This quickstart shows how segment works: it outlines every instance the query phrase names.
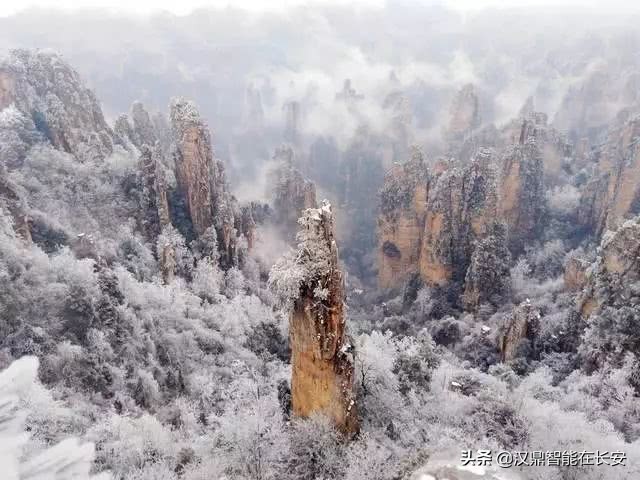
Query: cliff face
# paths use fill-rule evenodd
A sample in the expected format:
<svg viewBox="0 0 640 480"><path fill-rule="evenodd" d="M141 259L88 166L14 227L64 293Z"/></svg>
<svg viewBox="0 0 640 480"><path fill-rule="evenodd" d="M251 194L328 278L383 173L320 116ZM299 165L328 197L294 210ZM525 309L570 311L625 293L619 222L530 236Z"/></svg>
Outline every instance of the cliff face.
<svg viewBox="0 0 640 480"><path fill-rule="evenodd" d="M194 104L185 100L177 99L172 102L170 114L175 143L174 157L178 187L184 196L194 231L198 235L202 235L208 227L213 226L213 212L211 187L213 164L213 156L209 132Z"/></svg>
<svg viewBox="0 0 640 480"><path fill-rule="evenodd" d="M584 259L577 256L570 256L566 261L564 267L563 277L565 288L574 291L579 291L586 285L587 279L587 269L590 265Z"/></svg>
<svg viewBox="0 0 640 480"><path fill-rule="evenodd" d="M396 165L387 175L384 187L380 195L380 216L378 221L379 257L379 286L383 288L398 286L412 274L419 272L426 284L443 286L452 281L463 282L477 241L485 237L496 218L497 205L496 174L489 151L482 150L466 168L447 166L437 168L435 174L429 173L421 154L416 153L410 161L403 165Z"/></svg>
<svg viewBox="0 0 640 480"><path fill-rule="evenodd" d="M423 233L430 179L422 154L416 152L410 161L401 165L395 165L386 175L383 189L380 193L380 215L378 219L378 238L379 242L378 255L378 283L381 288L389 288L398 285L412 274L417 272Z"/></svg>
<svg viewBox="0 0 640 480"><path fill-rule="evenodd" d="M495 179L495 171L484 151L465 169L453 168L439 176L430 192L420 257L420 271L423 279L428 283L434 285L444 285L453 280L462 281L469 265L475 241L486 236L489 224L496 218L496 207L497 201Z"/></svg>
<svg viewBox="0 0 640 480"><path fill-rule="evenodd" d="M469 267L465 276L465 288L463 298L463 304L467 310L476 310L481 304L489 302L497 306L503 298L510 293L510 255L507 245L507 238L506 225L497 222L490 226L488 236L477 242L472 254Z"/></svg>
<svg viewBox="0 0 640 480"><path fill-rule="evenodd" d="M501 132L503 142L507 145L521 145L534 142L539 151L543 166L545 184L550 185L557 184L559 179L563 176L563 170L569 167L567 162L572 155L572 147L565 136L560 132L548 124L548 116L542 112L536 112L533 108L533 102L529 103L522 108L521 116L504 127Z"/></svg>
<svg viewBox="0 0 640 480"><path fill-rule="evenodd" d="M83 83L76 72L56 54L23 50L15 50L0 65L0 111L12 104L20 111L33 121L36 127L49 141L55 148L72 154L80 161L101 160L113 152L114 135L104 118L96 97Z"/></svg>
<svg viewBox="0 0 640 480"><path fill-rule="evenodd" d="M158 139L156 133L155 128L148 113L141 102L133 102L131 109L131 115L133 126L133 131L136 143L140 147L146 145L150 147L153 147Z"/></svg>
<svg viewBox="0 0 640 480"><path fill-rule="evenodd" d="M326 414L343 433L350 436L358 430L358 419L353 390L353 377L354 371L352 347L345 334L344 281L338 263L338 253L334 235L333 217L330 205L324 204L320 209L307 209L300 220L302 228L298 236L300 244L297 257L304 272L300 284L298 294L294 300L289 324L292 371L291 387L293 412L295 416L307 417L315 413Z"/></svg>
<svg viewBox="0 0 640 480"><path fill-rule="evenodd" d="M378 222L378 283L381 288L397 287L417 272L427 285L444 286L452 282L465 286L465 292L462 300L466 309L475 310L481 303L496 301L509 293L509 252L507 248L507 231L498 216L497 174L491 150L480 150L466 167L461 168L445 162L438 163L430 174L420 153L403 165L396 165L387 175L381 198L380 214Z"/></svg>
<svg viewBox="0 0 640 480"><path fill-rule="evenodd" d="M138 178L140 201L139 210L139 224L142 231L148 239L154 241L160 234L163 228L171 224L170 217L166 183L160 160L161 153L157 147L152 149L145 145L142 150L139 162L139 180Z"/></svg>
<svg viewBox="0 0 640 480"><path fill-rule="evenodd" d="M473 85L468 83L457 93L452 102L449 113L449 122L445 134L445 139L452 142L463 141L476 128L480 126L479 101Z"/></svg>
<svg viewBox="0 0 640 480"><path fill-rule="evenodd" d="M305 209L317 207L315 184L305 179L299 170L295 167L293 150L290 146L282 145L276 149L274 159L278 165L272 175L273 190L272 195L276 223L281 226L287 235L293 238L297 227L297 220Z"/></svg>
<svg viewBox="0 0 640 480"><path fill-rule="evenodd" d="M514 308L507 318L504 327L504 331L499 340L499 349L501 353L501 359L504 363L516 358L518 348L522 341L528 338L532 339L537 333L541 316L540 311L527 300L518 306Z"/></svg>
<svg viewBox="0 0 640 480"><path fill-rule="evenodd" d="M502 159L499 189L498 216L505 221L509 230L509 242L512 252L517 253L521 252L527 242L537 237L541 231L546 202L543 181L543 167L542 156L534 137L526 137L525 124L521 138L523 142L508 148Z"/></svg>
<svg viewBox="0 0 640 480"><path fill-rule="evenodd" d="M135 101L128 116L123 114L116 121L113 130L107 125L95 96L83 83L76 72L56 54L18 50L0 63L0 168L19 169L27 152L34 144L49 142L53 148L68 153L81 162L100 161L113 152L116 145L139 157L135 186L127 195L138 203L136 212L130 213L137 218L139 229L150 244L154 245L165 227L175 226L188 242L214 228L220 252L219 260L224 269L238 263L237 243L238 235L245 234L252 245L256 227L250 209L242 214L226 183L223 165L213 155L209 130L192 103L179 99L171 103L171 128L162 116L152 119L141 103ZM10 184L3 181L0 200L14 218L14 224L25 238L29 237L28 210ZM167 265L171 264L171 252L156 251L158 259L167 258ZM175 168L176 185L171 184L173 175L164 175ZM174 153L174 165L170 160L170 152Z"/></svg>
<svg viewBox="0 0 640 480"><path fill-rule="evenodd" d="M174 142L173 151L178 189L184 201L195 235L200 236L211 226L215 227L221 256L220 261L225 268L235 264L237 236L236 225L237 207L229 192L222 163L214 158L209 130L194 104L183 99L174 99L171 104L170 113L171 124Z"/></svg>
<svg viewBox="0 0 640 480"><path fill-rule="evenodd" d="M594 177L584 190L579 215L581 222L599 235L607 228L612 229L617 227L627 218L640 213L640 145L637 140L640 135L640 117L633 117L610 131L605 144L596 154L597 160L597 167Z"/></svg>
<svg viewBox="0 0 640 480"><path fill-rule="evenodd" d="M628 306L637 303L631 299L637 298L637 292L635 286L640 279L640 216L632 220L628 220L615 231L608 231L603 237L600 247L600 255L594 264L590 266L586 274L585 286L578 298L577 305L584 318L588 318L591 314L602 306L607 305L615 307Z"/></svg>

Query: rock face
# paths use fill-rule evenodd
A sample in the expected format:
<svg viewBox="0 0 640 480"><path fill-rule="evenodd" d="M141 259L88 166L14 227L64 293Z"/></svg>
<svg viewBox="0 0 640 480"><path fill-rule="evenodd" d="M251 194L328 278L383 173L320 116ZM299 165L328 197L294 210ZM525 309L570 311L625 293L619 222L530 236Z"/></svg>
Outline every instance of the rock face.
<svg viewBox="0 0 640 480"><path fill-rule="evenodd" d="M527 338L531 339L537 334L541 315L539 310L535 307L533 307L528 300L513 309L513 310L506 320L504 333L499 340L499 349L501 353L501 361L508 362L516 357L518 348L521 342Z"/></svg>
<svg viewBox="0 0 640 480"><path fill-rule="evenodd" d="M140 148L145 145L152 147L156 145L157 139L155 128L148 113L140 102L133 102L131 109L131 115L133 126L133 130L135 142Z"/></svg>
<svg viewBox="0 0 640 480"><path fill-rule="evenodd" d="M418 271L422 239L430 181L430 176L421 153L415 151L413 157L405 164L396 164L385 176L384 186L380 193L380 215L378 219L378 238L379 242L378 257L378 283L381 288L388 288L396 286Z"/></svg>
<svg viewBox="0 0 640 480"><path fill-rule="evenodd" d="M486 155L479 155L467 168L452 168L440 175L429 193L426 218L420 257L420 272L424 281L432 285L444 285L453 280L462 282L469 265L475 240L485 237L490 224L496 217L497 200L495 180L496 174Z"/></svg>
<svg viewBox="0 0 640 480"><path fill-rule="evenodd" d="M512 253L520 253L527 242L537 237L540 233L543 223L546 202L544 189L542 156L534 137L527 135L527 124L522 127L521 143L509 147L503 156L501 168L498 210L498 216L505 221L509 230L509 242Z"/></svg>
<svg viewBox="0 0 640 480"><path fill-rule="evenodd" d="M589 265L587 261L581 257L572 255L567 258L564 267L564 272L563 276L565 288L572 291L580 291L585 286L587 279L587 269Z"/></svg>
<svg viewBox="0 0 640 480"><path fill-rule="evenodd" d="M572 138L580 138L587 135L593 138L600 132L605 130L607 126L619 112L621 106L637 108L640 97L638 86L638 74L636 69L615 70L604 64L594 66L583 79L570 87L567 91L555 115L553 123L561 130L569 132Z"/></svg>
<svg viewBox="0 0 640 480"><path fill-rule="evenodd" d="M171 244L167 243L159 247L158 258L161 273L164 284L170 284L174 280L177 267L175 255L175 250Z"/></svg>
<svg viewBox="0 0 640 480"><path fill-rule="evenodd" d="M397 287L417 273L427 285L443 287L455 282L464 289L462 304L467 310L474 310L484 303L497 303L510 293L509 282L510 272L507 228L498 216L498 203L497 174L491 150L481 149L465 167L457 167L451 162L440 162L429 172L421 154L416 151L410 161L402 165L397 165L388 173L381 194L380 215L378 221L378 283L381 288Z"/></svg>
<svg viewBox="0 0 640 480"><path fill-rule="evenodd" d="M274 159L277 163L277 168L271 173L273 188L271 196L273 202L275 221L284 231L287 236L294 238L297 227L297 220L305 209L317 207L315 184L305 179L301 173L295 166L293 148L287 145L282 145L276 149Z"/></svg>
<svg viewBox="0 0 640 480"><path fill-rule="evenodd" d="M0 111L12 104L27 117L32 119L36 127L49 141L55 148L72 154L80 161L100 160L112 153L114 144L114 135L104 118L96 97L83 83L76 72L56 54L37 51L15 50L0 65Z"/></svg>
<svg viewBox="0 0 640 480"><path fill-rule="evenodd" d="M599 257L589 269L586 275L585 286L577 301L579 310L584 318L588 318L592 313L604 305L609 305L617 307L633 304L632 298L637 297L637 290L635 286L640 279L640 216L632 220L628 220L615 231L607 231L602 239L599 252Z"/></svg>
<svg viewBox="0 0 640 480"><path fill-rule="evenodd" d="M442 166L430 174L421 154L416 152L410 161L403 165L397 165L388 173L381 195L380 217L378 221L379 249L379 286L386 288L398 286L410 276L418 272L423 281L430 285L443 286L452 281L463 283L477 242L488 235L496 219L497 209L496 172L491 160L491 152L483 150L478 153L467 167ZM471 277L481 275L478 269Z"/></svg>
<svg viewBox="0 0 640 480"><path fill-rule="evenodd" d="M293 414L304 418L317 413L326 414L345 435L352 436L358 429L358 418L353 389L354 370L352 348L345 334L346 324L344 302L345 297L343 276L338 264L338 254L334 234L333 216L330 205L325 203L320 209L307 209L300 220L302 228L298 237L300 244L297 257L304 272L300 283L298 294L294 300L289 323L292 371L291 385Z"/></svg>
<svg viewBox="0 0 640 480"><path fill-rule="evenodd" d="M171 224L166 183L163 172L160 159L161 154L158 148L151 149L146 144L142 147L142 151L139 162L139 177L138 181L140 188L139 225L147 239L154 241L160 234L163 228Z"/></svg>
<svg viewBox="0 0 640 480"><path fill-rule="evenodd" d="M497 306L510 292L510 253L507 247L507 233L505 224L497 222L490 227L488 236L478 241L473 251L469 267L465 277L465 288L463 298L463 304L467 310L476 310L481 304L489 302Z"/></svg>
<svg viewBox="0 0 640 480"><path fill-rule="evenodd" d="M213 223L212 187L213 173L213 156L209 131L202 120L198 111L193 103L182 99L172 101L170 115L175 142L174 156L178 186L185 199L191 221L196 235L202 235Z"/></svg>
<svg viewBox="0 0 640 480"><path fill-rule="evenodd" d="M445 134L445 139L453 142L458 141L462 141L476 128L480 125L479 101L473 85L468 83L457 93L452 102L449 113L449 122Z"/></svg>
<svg viewBox="0 0 640 480"><path fill-rule="evenodd" d="M501 134L506 145L519 144L521 145L534 142L538 148L542 161L544 173L544 179L547 185L555 185L563 174L563 170L569 166L567 162L572 154L572 147L565 136L560 132L548 124L548 118L545 113L535 111L532 103L523 107L520 118L513 121L501 130Z"/></svg>
<svg viewBox="0 0 640 480"><path fill-rule="evenodd" d="M170 109L171 124L174 141L173 155L175 163L178 190L183 199L195 235L200 236L211 226L215 226L221 255L220 259L223 266L228 267L234 265L236 253L236 207L227 187L223 164L213 157L210 134L207 126L192 102L179 98L173 100Z"/></svg>
<svg viewBox="0 0 640 480"><path fill-rule="evenodd" d="M154 148L158 140L157 127L155 126L148 113L141 102L134 102L131 107L130 116L124 115L119 116L114 124L114 132L118 142L127 149L132 145L140 151L146 146L150 148Z"/></svg>
<svg viewBox="0 0 640 480"><path fill-rule="evenodd" d="M594 177L584 190L579 213L580 222L599 235L606 229L614 229L628 218L640 213L640 145L638 141L640 134L640 117L633 117L611 130L604 145L595 153L597 161L597 167Z"/></svg>

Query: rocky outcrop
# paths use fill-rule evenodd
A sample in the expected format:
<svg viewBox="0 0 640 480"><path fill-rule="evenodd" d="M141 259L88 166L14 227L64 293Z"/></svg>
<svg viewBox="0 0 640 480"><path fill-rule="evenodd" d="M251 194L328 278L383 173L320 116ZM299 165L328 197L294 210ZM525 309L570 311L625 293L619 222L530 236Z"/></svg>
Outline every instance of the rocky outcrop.
<svg viewBox="0 0 640 480"><path fill-rule="evenodd" d="M564 270L563 277L565 288L571 291L580 291L586 285L587 279L587 271L589 264L585 259L577 255L569 255L564 265Z"/></svg>
<svg viewBox="0 0 640 480"><path fill-rule="evenodd" d="M452 142L460 142L465 140L471 133L475 129L480 126L479 99L472 84L467 84L458 91L451 104L449 112L449 121L445 133L445 140Z"/></svg>
<svg viewBox="0 0 640 480"><path fill-rule="evenodd" d="M305 418L317 413L327 415L345 435L352 436L358 429L358 418L353 389L354 366L353 361L353 346L346 335L345 298L343 275L338 264L338 254L334 233L333 216L330 205L325 203L320 209L307 209L300 220L299 247L297 257L297 266L302 272L297 293L294 298L289 324L292 371L291 386L293 415Z"/></svg>
<svg viewBox="0 0 640 480"><path fill-rule="evenodd" d="M145 109L142 103L137 101L132 104L131 111L131 115L133 130L135 137L135 144L140 148L146 145L150 147L154 147L158 139L155 129L148 112Z"/></svg>
<svg viewBox="0 0 640 480"><path fill-rule="evenodd" d="M526 243L538 237L542 230L546 203L543 176L543 165L542 156L535 137L527 134L529 126L525 123L521 130L520 142L508 148L502 159L499 187L498 216L508 225L510 250L514 253L521 253Z"/></svg>
<svg viewBox="0 0 640 480"><path fill-rule="evenodd" d="M137 147L135 143L135 133L127 115L125 114L119 115L114 123L113 129L115 137L115 142L124 148L125 150L132 151Z"/></svg>
<svg viewBox="0 0 640 480"><path fill-rule="evenodd" d="M211 186L212 185L214 164L209 131L193 103L182 99L172 100L170 115L175 143L174 157L178 187L185 199L193 229L196 235L201 235L214 223Z"/></svg>
<svg viewBox="0 0 640 480"><path fill-rule="evenodd" d="M274 208L274 221L282 228L286 235L293 239L297 228L297 220L305 209L317 207L315 184L305 179L295 165L293 148L287 145L282 145L276 149L274 159L278 164L271 174L273 189L271 194Z"/></svg>
<svg viewBox="0 0 640 480"><path fill-rule="evenodd" d="M501 302L508 297L510 290L510 253L507 247L507 233L505 224L495 222L489 229L488 236L478 241L473 250L469 267L466 273L464 284L463 304L467 310L476 311L483 303L489 303L495 306L499 306Z"/></svg>
<svg viewBox="0 0 640 480"><path fill-rule="evenodd" d="M380 214L378 220L378 284L382 289L397 286L418 271L420 255L430 181L430 176L421 152L415 151L411 159L404 164L397 164L386 174L383 188L380 193Z"/></svg>
<svg viewBox="0 0 640 480"><path fill-rule="evenodd" d="M220 261L224 268L234 265L236 258L236 221L237 207L228 189L223 164L213 156L210 133L206 124L192 102L179 98L172 101L170 115L174 145L173 150L178 190L186 206L186 213L191 223L194 235L200 236L211 226L215 227L221 256Z"/></svg>
<svg viewBox="0 0 640 480"><path fill-rule="evenodd" d="M640 212L640 115L625 121L611 130L604 145L595 153L597 167L593 178L584 190L580 204L579 215L580 222L599 235L607 229L614 229L627 219L632 217Z"/></svg>
<svg viewBox="0 0 640 480"><path fill-rule="evenodd" d="M547 186L552 186L563 182L563 172L571 168L570 159L572 155L572 148L565 135L548 124L548 116L544 113L533 110L533 103L523 108L521 117L509 123L501 132L503 142L507 145L522 145L534 142L539 150L543 167L544 180Z"/></svg>
<svg viewBox="0 0 640 480"><path fill-rule="evenodd" d="M157 146L152 149L145 144L142 149L139 161L138 179L140 204L138 210L140 228L148 240L155 241L165 227L171 224L167 191L167 187L160 159L161 154Z"/></svg>
<svg viewBox="0 0 640 480"><path fill-rule="evenodd" d="M143 147L154 148L159 139L157 132L157 128L153 121L141 102L136 101L132 104L129 116L125 115L120 115L116 120L114 124L114 133L116 137L117 143L130 150L129 146L135 146L137 150L142 151Z"/></svg>
<svg viewBox="0 0 640 480"><path fill-rule="evenodd" d="M638 73L636 68L624 68L619 70L606 63L602 62L591 66L583 77L568 88L556 112L553 123L558 128L569 133L572 138L581 138L588 135L592 139L597 138L599 133L604 133L609 124L614 120L622 107L637 108L640 97L638 86Z"/></svg>
<svg viewBox="0 0 640 480"><path fill-rule="evenodd" d="M504 331L499 340L499 348L501 355L501 361L506 362L513 360L517 355L518 348L523 340L528 339L533 339L537 333L539 329L541 315L539 310L527 300L515 308L507 317L504 326Z"/></svg>
<svg viewBox="0 0 640 480"><path fill-rule="evenodd" d="M606 305L618 308L632 305L638 302L638 292L635 286L640 279L640 216L634 219L628 220L615 231L608 231L603 235L597 260L587 269L585 286L577 301L578 309L584 318L588 318L593 312Z"/></svg>
<svg viewBox="0 0 640 480"><path fill-rule="evenodd" d="M449 121L447 131L447 137L456 139L461 138L468 134L480 125L479 101L473 84L467 84L458 91L451 104L449 114Z"/></svg>
<svg viewBox="0 0 640 480"><path fill-rule="evenodd" d="M38 131L42 133L55 148L72 154L80 161L100 160L112 153L114 145L114 133L107 124L95 95L84 84L77 73L57 54L42 51L14 50L7 59L0 63L0 111L12 104L26 116L32 119Z"/></svg>
<svg viewBox="0 0 640 480"><path fill-rule="evenodd" d="M283 108L285 119L284 140L293 144L298 144L300 137L300 121L301 111L300 102L293 100L294 101L289 101L284 104Z"/></svg>
<svg viewBox="0 0 640 480"><path fill-rule="evenodd" d="M378 248L379 286L386 288L397 286L415 273L419 273L423 281L430 285L443 286L454 280L463 283L477 241L486 237L496 218L497 207L496 174L490 151L481 150L464 169L449 163L432 174L428 171L421 153L415 152L411 160L405 164L395 166L387 175L384 187L380 195L380 216L378 222Z"/></svg>
<svg viewBox="0 0 640 480"><path fill-rule="evenodd" d="M256 221L254 217L254 203L247 205L243 205L240 209L239 223L237 230L243 234L247 242L247 247L250 251L254 248L256 239Z"/></svg>
<svg viewBox="0 0 640 480"><path fill-rule="evenodd" d="M158 246L159 251L158 254L158 261L163 282L168 285L174 280L177 268L175 253L175 248L170 243L166 243Z"/></svg>
<svg viewBox="0 0 640 480"><path fill-rule="evenodd" d="M474 242L486 236L489 227L496 218L497 205L496 184L496 174L487 152L482 152L465 168L454 168L447 170L439 176L430 190L420 256L420 273L425 282L432 285L444 285L454 280L462 283L471 259Z"/></svg>

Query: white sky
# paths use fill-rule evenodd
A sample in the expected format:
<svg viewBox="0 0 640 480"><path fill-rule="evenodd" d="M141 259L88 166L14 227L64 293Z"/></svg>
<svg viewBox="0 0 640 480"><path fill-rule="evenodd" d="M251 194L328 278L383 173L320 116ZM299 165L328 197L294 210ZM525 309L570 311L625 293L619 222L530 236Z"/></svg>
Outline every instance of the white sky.
<svg viewBox="0 0 640 480"><path fill-rule="evenodd" d="M188 0L0 0L0 16L7 16L29 7L44 7L61 9L92 8L100 7L118 11L141 14L162 10L169 11L179 15L187 14L195 8L205 6L224 7L229 5L255 11L282 9L290 6L319 3L341 3L339 0ZM421 0L429 4L437 3L444 4L460 10L479 9L487 7L552 6L568 6L595 7L638 10L637 0ZM384 4L386 0L349 0L349 5L354 3L363 5L380 6Z"/></svg>

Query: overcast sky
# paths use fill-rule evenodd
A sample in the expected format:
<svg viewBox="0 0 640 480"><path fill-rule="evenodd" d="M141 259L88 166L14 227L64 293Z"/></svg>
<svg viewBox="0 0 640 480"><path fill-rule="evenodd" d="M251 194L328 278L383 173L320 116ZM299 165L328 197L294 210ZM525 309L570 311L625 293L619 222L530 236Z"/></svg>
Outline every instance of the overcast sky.
<svg viewBox="0 0 640 480"><path fill-rule="evenodd" d="M338 0L185 0L0 0L0 16L7 16L29 7L45 7L63 9L106 7L112 10L142 14L163 10L172 12L179 15L187 14L197 7L207 6L222 7L230 5L255 11L280 9L292 6L313 3L342 3ZM634 0L422 0L422 3L440 3L460 10L477 9L488 7L553 6L562 5L567 6L598 7L623 9L638 9ZM353 3L372 6L382 6L386 0L349 0L349 5Z"/></svg>

